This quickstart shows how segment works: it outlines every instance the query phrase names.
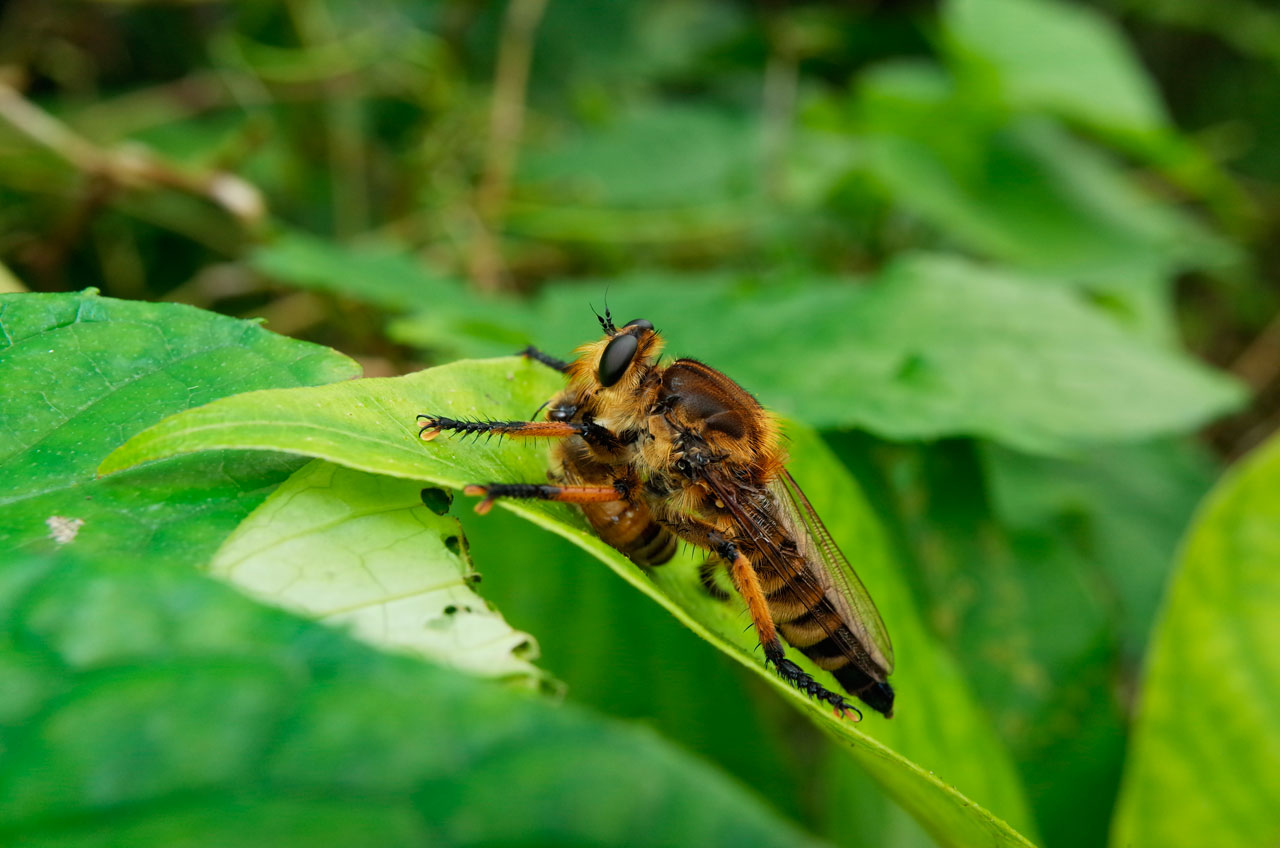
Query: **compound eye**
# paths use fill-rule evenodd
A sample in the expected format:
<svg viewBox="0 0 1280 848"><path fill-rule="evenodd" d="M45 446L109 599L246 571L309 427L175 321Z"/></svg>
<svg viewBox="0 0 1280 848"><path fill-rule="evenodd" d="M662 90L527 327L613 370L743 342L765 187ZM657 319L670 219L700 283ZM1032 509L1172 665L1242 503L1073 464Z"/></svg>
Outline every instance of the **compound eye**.
<svg viewBox="0 0 1280 848"><path fill-rule="evenodd" d="M598 368L598 377L602 387L609 387L617 383L627 371L638 349L638 342L634 335L627 334L616 336L606 347L601 357Z"/></svg>
<svg viewBox="0 0 1280 848"><path fill-rule="evenodd" d="M634 319L623 326L625 327L639 327L644 330L652 331L654 329L654 325L649 321L645 319Z"/></svg>

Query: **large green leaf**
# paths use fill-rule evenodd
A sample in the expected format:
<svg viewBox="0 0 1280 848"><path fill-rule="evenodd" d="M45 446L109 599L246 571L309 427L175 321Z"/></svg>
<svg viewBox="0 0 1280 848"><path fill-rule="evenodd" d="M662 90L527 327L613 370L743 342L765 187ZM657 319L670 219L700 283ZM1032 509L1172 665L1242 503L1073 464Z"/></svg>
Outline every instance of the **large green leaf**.
<svg viewBox="0 0 1280 848"><path fill-rule="evenodd" d="M65 553L55 559L8 560L0 572L0 741L0 842L28 846L280 846L563 845L810 845L812 840L781 820L741 786L652 735L494 683L362 646L335 630L263 607L183 566L155 568L118 556L90 564Z"/></svg>
<svg viewBox="0 0 1280 848"><path fill-rule="evenodd" d="M405 650L473 674L536 679L540 674L527 660L537 652L530 635L514 630L469 587L475 575L464 549L458 521L441 513L449 506L444 491L401 479L371 475L317 461L300 470L278 488L226 541L210 563L210 571L260 599L350 630L353 634L381 646ZM424 505L424 498L435 501L440 514Z"/></svg>
<svg viewBox="0 0 1280 848"><path fill-rule="evenodd" d="M291 285L340 295L390 310L411 310L447 301L464 295L461 282L434 271L402 249L382 244L367 244L357 249L346 248L301 232L280 232L271 242L256 249L249 258L250 267L261 274Z"/></svg>
<svg viewBox="0 0 1280 848"><path fill-rule="evenodd" d="M1082 5L1051 0L949 0L944 5L943 25L964 72L979 74L1014 108L1047 110L1108 131L1151 132L1166 128L1166 120L1156 88L1119 32L1103 15Z"/></svg>
<svg viewBox="0 0 1280 848"><path fill-rule="evenodd" d="M1280 438L1274 437L1232 471L1209 496L1191 528L1148 655L1134 736L1111 842L1117 846L1273 846L1280 838L1280 654L1280 473Z"/></svg>
<svg viewBox="0 0 1280 848"><path fill-rule="evenodd" d="M1022 772L1048 847L1105 843L1122 772L1129 715L1125 695L1135 690L1139 665L1181 536L1198 502L1212 485L1216 470L1191 443L1169 442L1108 446L1066 460L1024 456L989 446L978 446L983 473L956 477L949 492L942 491L941 480L931 477L929 500L969 504L970 512L953 525L947 541L925 543L935 550L967 551L944 580L934 580L931 608L958 623L956 637L976 689L995 709ZM956 601L959 587L975 587L966 600ZM926 569L936 575L945 571L935 559ZM984 476L987 498L979 496Z"/></svg>
<svg viewBox="0 0 1280 848"><path fill-rule="evenodd" d="M833 525L843 528L843 543L855 552L871 592L880 598L905 662L894 680L902 694L899 716L891 725L872 716L869 731L834 718L762 668L737 606L714 601L698 585L695 560L688 558L648 575L588 532L578 512L558 503L512 503L507 506L591 551L634 585L654 598L693 630L760 675L805 708L945 845L1026 843L1006 824L934 776L964 772L955 778L1010 818L1027 818L1000 749L969 702L954 666L932 647L907 598L907 590L893 579L884 545L859 493L848 476L832 473L835 463L813 436L797 430L796 468L820 502L829 504ZM461 362L402 378L360 381L318 389L250 393L174 417L130 441L102 464L103 474L172 454L234 446L305 453L362 470L459 487L471 482L543 479L546 459L538 446L513 442L481 448L443 439L426 446L418 440L414 416L418 411L504 418L527 416L559 387L558 376L517 358L483 362ZM937 758L919 766L885 745L880 738L891 738L906 750L917 744ZM844 501L832 505L829 487L837 487Z"/></svg>
<svg viewBox="0 0 1280 848"><path fill-rule="evenodd" d="M893 440L929 439L958 434L982 436L1031 451L1054 452L1092 444L1188 430L1240 404L1244 394L1236 383L1186 356L1139 339L1069 291L1039 286L1019 275L940 256L918 255L893 263L871 286L819 285L761 287L724 275L697 277L642 273L613 282L607 292L615 316L650 318L668 341L667 352L705 360L734 376L770 406L814 426L859 427ZM554 289L540 302L534 324L540 346L563 356L594 331L586 304L595 292L567 286ZM708 333L709 320L725 330Z"/></svg>
<svg viewBox="0 0 1280 848"><path fill-rule="evenodd" d="M1231 256L1231 250L1175 207L1152 196L1101 151L1073 137L1049 119L985 109L937 67L920 63L901 63L880 68L862 78L855 109L866 146L865 167L891 203L924 220L958 247L1070 284L1122 295L1131 300L1149 288L1162 286L1170 272L1181 267L1218 263Z"/></svg>
<svg viewBox="0 0 1280 848"><path fill-rule="evenodd" d="M227 395L259 388L322 384L358 375L358 365L332 350L278 336L254 324L178 305L125 302L87 294L0 294L0 476L7 482L0 496L0 548L47 552L69 545L82 552L121 552L191 562L203 560L251 509L299 464L293 459L238 453L183 458L107 480L95 480L94 470L104 456L128 437L172 413Z"/></svg>

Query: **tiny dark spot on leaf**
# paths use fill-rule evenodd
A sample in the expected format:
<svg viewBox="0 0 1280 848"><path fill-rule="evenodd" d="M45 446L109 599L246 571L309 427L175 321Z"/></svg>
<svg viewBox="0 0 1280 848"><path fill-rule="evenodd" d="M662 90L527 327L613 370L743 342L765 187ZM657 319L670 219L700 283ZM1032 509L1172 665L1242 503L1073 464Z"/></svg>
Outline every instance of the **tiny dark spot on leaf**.
<svg viewBox="0 0 1280 848"><path fill-rule="evenodd" d="M518 658L525 659L531 658L534 651L532 643L528 640L524 640L513 647L512 654Z"/></svg>
<svg viewBox="0 0 1280 848"><path fill-rule="evenodd" d="M476 584L480 583L483 579L481 574L477 572L474 572L468 575L467 575L466 579L469 583Z"/></svg>
<svg viewBox="0 0 1280 848"><path fill-rule="evenodd" d="M450 491L437 487L429 487L421 490L421 499L424 505L434 513L441 516L447 514L452 504L453 496Z"/></svg>
<svg viewBox="0 0 1280 848"><path fill-rule="evenodd" d="M449 551L456 555L461 555L461 547L460 538L454 534L444 539L444 544Z"/></svg>
<svg viewBox="0 0 1280 848"><path fill-rule="evenodd" d="M457 613L458 609L456 605L447 605L443 610L444 614L452 616Z"/></svg>

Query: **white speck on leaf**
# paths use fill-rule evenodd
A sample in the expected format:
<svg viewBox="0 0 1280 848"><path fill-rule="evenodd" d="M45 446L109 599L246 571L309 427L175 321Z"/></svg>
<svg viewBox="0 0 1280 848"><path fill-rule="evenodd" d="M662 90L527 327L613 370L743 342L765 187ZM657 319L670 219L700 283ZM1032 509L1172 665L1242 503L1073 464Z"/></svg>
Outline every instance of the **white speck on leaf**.
<svg viewBox="0 0 1280 848"><path fill-rule="evenodd" d="M72 542L76 537L80 529L85 523L84 519L63 517L54 515L46 519L46 523L50 531L49 537L58 544L66 544Z"/></svg>

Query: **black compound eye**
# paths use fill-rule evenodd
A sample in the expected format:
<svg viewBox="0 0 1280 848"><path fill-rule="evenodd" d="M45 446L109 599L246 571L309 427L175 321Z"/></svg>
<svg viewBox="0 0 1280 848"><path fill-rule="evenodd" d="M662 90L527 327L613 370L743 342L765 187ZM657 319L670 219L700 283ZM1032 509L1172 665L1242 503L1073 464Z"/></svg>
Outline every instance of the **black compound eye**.
<svg viewBox="0 0 1280 848"><path fill-rule="evenodd" d="M649 321L645 319L634 319L623 326L626 327L639 327L643 329L652 331L654 329L654 325Z"/></svg>
<svg viewBox="0 0 1280 848"><path fill-rule="evenodd" d="M618 382L627 371L638 349L638 342L634 335L617 335L606 347L599 363L598 370L598 377L602 386L609 387Z"/></svg>

